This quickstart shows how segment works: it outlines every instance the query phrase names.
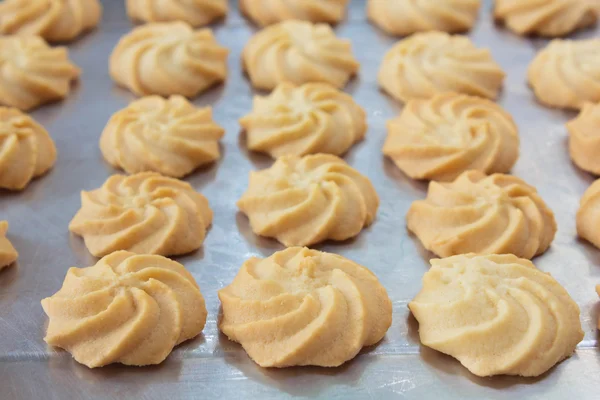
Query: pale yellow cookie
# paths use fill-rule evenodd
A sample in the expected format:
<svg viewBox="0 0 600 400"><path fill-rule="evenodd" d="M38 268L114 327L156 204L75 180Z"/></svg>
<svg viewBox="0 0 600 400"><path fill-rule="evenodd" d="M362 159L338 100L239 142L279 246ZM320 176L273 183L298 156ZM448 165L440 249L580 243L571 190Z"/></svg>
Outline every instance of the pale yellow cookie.
<svg viewBox="0 0 600 400"><path fill-rule="evenodd" d="M182 21L196 27L206 25L226 15L228 11L228 0L126 0L127 15L134 21L149 22L159 22Z"/></svg>
<svg viewBox="0 0 600 400"><path fill-rule="evenodd" d="M547 37L554 37L566 35L576 30L592 25L597 21L600 10L600 3L596 0L495 0L494 16L498 20L503 22L510 29L516 33L522 35L534 34Z"/></svg>
<svg viewBox="0 0 600 400"><path fill-rule="evenodd" d="M169 355L175 346L200 334L204 327L207 315L204 299L194 278L181 264L158 255L140 255L124 251L117 251L101 259L93 266L81 269L73 267L68 270L62 288L52 296L42 300L41 304L49 319L45 340L49 345L62 348L69 352L76 361L91 368L99 367L114 363L137 366L159 364Z"/></svg>
<svg viewBox="0 0 600 400"><path fill-rule="evenodd" d="M385 289L374 274L366 268L338 255L297 247L293 247L276 253L266 259L252 258L246 261L231 284L219 291L223 312L219 325L220 330L233 341L240 343L251 358L262 367L286 367L302 365L312 365L328 367L338 366L355 357L362 347L376 344L384 337L392 322L392 305Z"/></svg>
<svg viewBox="0 0 600 400"><path fill-rule="evenodd" d="M63 99L69 94L72 81L79 77L81 71L68 59L68 50L64 47L51 48L43 39L37 36L0 36L0 105L15 107L23 110L27 110L43 104Z"/></svg>
<svg viewBox="0 0 600 400"><path fill-rule="evenodd" d="M379 203L379 199L370 180L351 167L341 159L333 155L318 154L301 157L295 156L285 156L278 158L271 168L251 172L248 190L243 195L237 203L240 210L248 216L253 231L258 235L275 238L286 246L306 246L330 239L340 241L356 236L365 227L371 224L375 218Z"/></svg>
<svg viewBox="0 0 600 400"><path fill-rule="evenodd" d="M581 199L579 208L576 219L577 231L579 236L595 245L596 247L600 248L600 180L597 180L588 188Z"/></svg>
<svg viewBox="0 0 600 400"><path fill-rule="evenodd" d="M317 82L328 83L341 89L347 82L359 69L359 64L353 55L351 41L337 38L329 25L323 24L313 24L309 22L292 20L283 22L264 28L253 36L245 46L242 56L244 68L248 74L253 86L258 89L273 90L279 83L287 82L299 85L310 82Z"/></svg>
<svg viewBox="0 0 600 400"><path fill-rule="evenodd" d="M388 136L383 148L383 153L392 159L397 166L411 178L444 181L452 180L466 170L478 170L486 173L510 171L519 156L519 141L518 130L511 116L496 103L479 97L448 93L436 95L428 100L410 100L404 108L400 116L388 122Z"/></svg>
<svg viewBox="0 0 600 400"><path fill-rule="evenodd" d="M387 52L381 64L378 77L380 87L397 100L405 102L417 98L430 98L437 94L445 92L455 92L495 99L501 89L505 75L502 69L493 59L490 50L477 48L468 37L459 35L452 35L442 32L418 33L400 41Z"/></svg>
<svg viewBox="0 0 600 400"><path fill-rule="evenodd" d="M23 190L31 180L44 174L54 165L57 155L55 144L47 131L32 118L15 108L0 107L0 188L12 190Z"/></svg>
<svg viewBox="0 0 600 400"><path fill-rule="evenodd" d="M600 175L600 104L587 103L583 107L578 117L567 123L567 127L570 135L569 142L570 156L574 163L580 168L596 175Z"/></svg>
<svg viewBox="0 0 600 400"><path fill-rule="evenodd" d="M142 254L155 254L169 256L185 254L196 250L202 246L208 227L212 224L213 214L205 197L194 190L189 183L150 172L146 172L128 176L112 175L99 189L81 193L82 206L70 223L69 230L78 235L82 236L89 251L96 257L101 257L118 250L125 250Z"/></svg>
<svg viewBox="0 0 600 400"><path fill-rule="evenodd" d="M0 271L6 267L10 265L16 261L18 257L18 253L12 244L6 236L9 226L8 222L0 220Z"/></svg>
<svg viewBox="0 0 600 400"><path fill-rule="evenodd" d="M242 12L258 25L264 26L287 20L303 20L313 22L338 23L344 17L349 0L240 0L239 5Z"/></svg>
<svg viewBox="0 0 600 400"><path fill-rule="evenodd" d="M560 108L579 109L587 102L600 102L600 39L578 40L565 40L555 39L548 46L539 52L528 68L528 80L539 101L547 106Z"/></svg>
<svg viewBox="0 0 600 400"><path fill-rule="evenodd" d="M185 22L171 22L169 23L150 23L136 28L120 40L110 57L110 74L114 81L138 95L146 95L155 94L163 96L178 94L192 98L212 86L225 80L227 75L227 64L228 50L217 43L210 29L194 30Z"/></svg>
<svg viewBox="0 0 600 400"><path fill-rule="evenodd" d="M224 129L213 121L211 107L197 109L182 96L174 95L167 99L157 96L148 96L134 102L124 109L114 114L103 131L100 141L100 147L105 159L112 165L123 169L130 174L147 171L154 171L169 176L178 178L188 174L198 167L215 161L220 158L219 140L224 134Z"/></svg>
<svg viewBox="0 0 600 400"><path fill-rule="evenodd" d="M552 276L537 269L530 261L512 255L493 255L481 256L466 254L443 259L431 259L431 269L423 276L423 288L409 304L409 308L419 323L419 334L422 344L454 357L473 374L480 376L504 375L539 376L573 353L577 344L585 337L580 324L580 309L567 292Z"/></svg>
<svg viewBox="0 0 600 400"><path fill-rule="evenodd" d="M407 214L407 228L417 236L425 248L442 257L468 253L487 254L513 254L518 257L530 259L546 251L554 238L557 228L553 213L533 188L520 179L511 175L497 174L487 176L479 171L467 171L459 176L455 181L448 183L430 182L426 200L414 201Z"/></svg>
<svg viewBox="0 0 600 400"><path fill-rule="evenodd" d="M255 96L252 112L240 119L240 123L246 134L248 149L267 153L275 158L285 155L301 155L320 153L342 155L356 142L363 138L367 128L365 111L347 94L327 84L311 83L296 87L292 84L282 83L268 96Z"/></svg>
<svg viewBox="0 0 600 400"><path fill-rule="evenodd" d="M367 14L370 20L389 34L403 36L425 31L442 31L452 33L464 32L470 30L476 21L481 4L481 0L367 0Z"/></svg>
<svg viewBox="0 0 600 400"><path fill-rule="evenodd" d="M102 16L102 6L98 0L4 0L0 5L0 35L38 35L51 42L63 41L71 41L84 32L96 27Z"/></svg>

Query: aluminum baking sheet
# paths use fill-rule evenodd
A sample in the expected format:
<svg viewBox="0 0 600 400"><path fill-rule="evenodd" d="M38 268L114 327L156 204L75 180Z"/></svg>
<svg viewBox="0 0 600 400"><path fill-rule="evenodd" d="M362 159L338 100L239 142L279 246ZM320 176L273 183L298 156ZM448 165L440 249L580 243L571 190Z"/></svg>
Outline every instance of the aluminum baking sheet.
<svg viewBox="0 0 600 400"><path fill-rule="evenodd" d="M104 0L105 12L100 28L69 46L73 60L83 69L82 78L67 101L36 109L32 115L51 132L60 154L55 169L20 193L0 192L0 218L10 220L10 237L21 254L18 264L0 273L0 399L80 399L251 398L317 397L322 398L505 398L576 399L597 398L600 369L595 325L599 308L593 285L600 282L600 251L576 238L575 215L580 197L593 178L574 167L568 158L565 122L575 114L539 107L525 82L527 65L546 41L520 38L494 25L491 16L491 2L487 2L470 36L477 45L489 47L508 74L499 103L512 113L522 133L521 156L513 172L535 186L557 215L559 229L550 251L534 260L538 267L556 277L580 305L585 336L575 355L540 378L499 377L484 379L472 375L454 359L420 346L416 322L409 314L406 303L417 293L430 256L405 229L405 214L412 201L425 197L426 185L409 179L381 154L387 120L397 115L401 107L378 90L375 73L384 54L395 41L365 21L363 0L352 1L347 19L336 28L338 36L351 38L362 67L359 75L346 88L368 112L369 130L365 140L350 151L345 160L371 178L382 200L376 223L353 240L342 243L327 243L317 248L341 254L372 269L386 287L394 305L393 324L381 344L364 351L356 359L337 369L311 368L261 369L248 358L240 347L219 334L216 323L219 309L217 290L230 282L245 259L252 256L268 256L283 246L252 234L247 219L236 211L235 201L246 188L248 171L270 166L268 157L247 153L237 120L251 109L252 89L240 69L240 50L256 29L242 18L234 4L226 20L214 25L217 39L231 50L229 60L230 76L225 84L195 99L195 105L213 105L215 120L227 129L222 143L223 157L217 164L185 179L208 198L216 217L202 249L179 260L193 273L206 299L209 316L203 335L178 347L162 365L143 368L112 366L91 370L73 361L68 353L49 349L42 340L47 322L39 302L60 288L68 267L95 264L80 239L69 234L67 226L80 204L79 191L97 188L115 171L103 161L98 146L99 135L110 116L136 98L125 90L115 87L108 74L108 56L119 38L133 27L126 17L123 0ZM599 29L578 33L575 38L599 36Z"/></svg>

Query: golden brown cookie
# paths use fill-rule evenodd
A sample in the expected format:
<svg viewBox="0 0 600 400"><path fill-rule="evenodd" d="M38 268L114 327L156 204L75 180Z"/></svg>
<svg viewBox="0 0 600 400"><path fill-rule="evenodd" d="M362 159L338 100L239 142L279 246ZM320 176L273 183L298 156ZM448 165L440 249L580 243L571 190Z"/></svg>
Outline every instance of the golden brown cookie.
<svg viewBox="0 0 600 400"><path fill-rule="evenodd" d="M470 30L476 21L481 4L481 0L367 0L367 14L370 20L386 32L393 35L404 36L423 31L442 31L452 33L458 33Z"/></svg>
<svg viewBox="0 0 600 400"><path fill-rule="evenodd" d="M164 175L178 178L188 174L198 167L216 161L220 156L218 140L224 135L224 129L215 123L212 118L212 111L210 107L200 109L195 107L182 96L174 95L167 99L157 96L148 96L134 102L124 109L114 114L103 131L100 141L100 147L105 159L112 165L123 169L130 174L147 171L159 172Z"/></svg>
<svg viewBox="0 0 600 400"><path fill-rule="evenodd" d="M558 108L581 109L586 102L600 102L600 39L578 40L562 40L558 39L552 41L548 46L539 52L529 67L528 72L529 83L533 89L538 100L545 105Z"/></svg>
<svg viewBox="0 0 600 400"><path fill-rule="evenodd" d="M495 0L494 16L498 20L503 22L510 29L516 33L522 35L533 34L548 37L554 37L566 35L576 30L592 25L597 22L600 5L596 0Z"/></svg>
<svg viewBox="0 0 600 400"><path fill-rule="evenodd" d="M31 180L44 174L54 165L57 155L55 144L47 131L32 118L15 108L0 107L0 188L12 190L23 190Z"/></svg>
<svg viewBox="0 0 600 400"><path fill-rule="evenodd" d="M164 96L177 94L192 98L212 86L225 80L227 76L227 62L228 50L217 43L210 29L194 30L185 22L171 22L169 23L150 23L136 28L120 40L110 57L110 74L114 81L140 96L155 94Z"/></svg>
<svg viewBox="0 0 600 400"><path fill-rule="evenodd" d="M466 254L443 259L431 259L432 268L424 274L422 291L409 303L409 308L419 323L419 333L422 344L458 359L469 371L478 376L507 375L517 375L529 377L541 375L574 352L576 345L585 337L580 324L580 309L563 287L552 276L537 269L530 261L511 255L482 255Z"/></svg>
<svg viewBox="0 0 600 400"><path fill-rule="evenodd" d="M285 155L301 155L320 153L342 155L356 142L363 138L367 128L365 111L347 94L327 84L309 83L297 87L288 83L282 83L268 96L255 96L252 112L240 119L240 123L246 134L248 148L255 151L265 152L275 158Z"/></svg>
<svg viewBox="0 0 600 400"><path fill-rule="evenodd" d="M511 116L497 104L479 97L450 93L436 95L428 100L415 99L407 103L400 116L388 122L388 136L383 148L384 154L391 158L398 167L411 178L444 181L452 180L466 170L478 170L486 173L510 171L519 156L519 141L518 130Z"/></svg>
<svg viewBox="0 0 600 400"><path fill-rule="evenodd" d="M313 22L336 23L340 21L344 17L349 0L240 0L239 5L242 12L255 23L261 26L265 26L287 20L303 20Z"/></svg>
<svg viewBox="0 0 600 400"><path fill-rule="evenodd" d="M282 22L265 28L254 35L245 46L242 56L244 68L248 74L253 86L259 89L271 90L281 83L287 82L299 85L310 82L328 83L338 88L342 88L352 76L356 74L360 65L353 55L351 41L337 38L329 25L323 24L313 24L309 22L292 20Z"/></svg>
<svg viewBox="0 0 600 400"><path fill-rule="evenodd" d="M0 5L0 35L38 35L51 42L64 41L70 41L76 38L84 32L96 27L102 16L102 6L98 0L4 0Z"/></svg>
<svg viewBox="0 0 600 400"><path fill-rule="evenodd" d="M240 343L251 358L262 367L285 367L301 365L312 365L330 367L338 366L355 357L362 347L377 344L384 336L392 323L392 305L385 289L374 274L366 268L340 256L299 247L293 247L276 253L265 259L252 258L246 261L231 284L219 291L223 312L219 325L220 330L232 340Z"/></svg>
<svg viewBox="0 0 600 400"><path fill-rule="evenodd" d="M387 52L383 60L379 71L378 80L382 89L397 100L405 102L412 99L419 98L426 99L440 93L453 92L495 99L501 89L505 75L502 69L494 60L489 50L477 48L467 36L452 35L442 32L428 32L415 34L399 42Z"/></svg>
<svg viewBox="0 0 600 400"><path fill-rule="evenodd" d="M577 231L579 236L595 245L596 247L600 248L600 180L597 180L586 190L580 202L580 206L576 216Z"/></svg>
<svg viewBox="0 0 600 400"><path fill-rule="evenodd" d="M130 18L135 21L150 22L159 22L182 21L196 27L206 25L217 19L226 15L228 11L228 0L126 0L127 13Z"/></svg>
<svg viewBox="0 0 600 400"><path fill-rule="evenodd" d="M0 36L0 105L18 108L22 110L28 110L43 104L63 99L69 94L72 82L80 76L80 70L68 59L68 50L64 47L51 48L43 39L37 36Z"/></svg>
<svg viewBox="0 0 600 400"><path fill-rule="evenodd" d="M341 159L333 155L318 154L301 157L293 156L285 156L278 158L271 168L250 173L249 187L237 203L240 210L248 216L253 231L258 235L275 238L286 246L307 246L329 239L342 241L358 235L363 228L371 224L375 218L379 203L379 199L370 180L351 167Z"/></svg>
<svg viewBox="0 0 600 400"><path fill-rule="evenodd" d="M205 197L194 190L189 183L151 172L146 172L128 176L112 175L99 189L81 193L82 206L70 223L69 230L82 237L90 253L97 257L101 257L118 250L125 250L141 254L155 254L169 256L185 254L196 250L202 246L208 228L212 222L213 214Z"/></svg>
<svg viewBox="0 0 600 400"><path fill-rule="evenodd" d="M530 259L546 251L554 238L557 228L553 214L534 188L515 176L500 174L488 176L478 171L466 171L454 181L448 183L430 182L427 199L416 201L412 204L407 215L407 228L417 236L425 248L442 257L468 253L487 254L513 254L518 257Z"/></svg>
<svg viewBox="0 0 600 400"><path fill-rule="evenodd" d="M42 306L49 319L45 340L49 345L62 348L69 352L77 362L93 368L115 363L138 366L159 364L169 355L175 346L200 334L205 324L207 313L203 297L193 276L179 263L158 255L139 255L124 251L117 251L101 259L93 266L81 269L73 267L69 269L61 289L53 295L42 300Z"/></svg>
<svg viewBox="0 0 600 400"><path fill-rule="evenodd" d="M569 142L570 156L574 163L580 168L596 175L600 175L600 104L587 103L583 107L578 117L566 124L570 135Z"/></svg>
<svg viewBox="0 0 600 400"><path fill-rule="evenodd" d="M9 226L7 221L0 220L0 271L6 267L10 265L16 261L18 257L18 253L12 244L6 236Z"/></svg>

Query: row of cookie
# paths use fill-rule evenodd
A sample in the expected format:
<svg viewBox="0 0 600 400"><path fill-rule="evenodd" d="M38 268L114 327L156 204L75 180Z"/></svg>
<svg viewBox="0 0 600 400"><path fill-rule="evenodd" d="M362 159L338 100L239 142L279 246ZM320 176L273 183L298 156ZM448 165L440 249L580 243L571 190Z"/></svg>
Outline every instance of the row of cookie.
<svg viewBox="0 0 600 400"><path fill-rule="evenodd" d="M0 6L0 34L37 34L50 41L71 41L83 32L97 26L101 17L102 9L98 0L5 0ZM475 24L482 0L367 0L366 11L368 18L385 31L394 35L408 35L417 32L435 30L450 32L465 32ZM552 37L561 36L594 24L600 13L600 6L590 0L495 0L494 17L519 34L534 34ZM338 23L344 16L349 0L239 0L240 10L257 24L264 26L291 19L331 23ZM133 21L152 22L182 21L194 26L202 26L226 15L228 11L228 0L126 0L127 13Z"/></svg>
<svg viewBox="0 0 600 400"><path fill-rule="evenodd" d="M583 338L579 308L562 286L549 275L538 270L530 261L511 255L480 256L468 254L431 261L432 267L424 276L422 289L408 306L419 323L420 340L424 345L455 357L474 374L481 376L505 374L537 377L571 354ZM287 367L301 365L338 366L355 357L363 347L376 344L384 337L392 322L392 304L385 289L368 269L340 256L297 247L290 247L263 260L252 258L245 262L232 283L218 292L223 310L218 322L219 328L230 340L240 343L251 358L262 367ZM141 255L125 251L117 251L104 257L90 268L69 268L61 290L41 302L49 320L45 341L51 345L65 349L79 362L91 368L117 363L140 366L162 363L177 345L200 334L204 327L207 315L204 299L194 278L181 264L158 255ZM4 236L6 223L0 223L0 262L13 248Z"/></svg>
<svg viewBox="0 0 600 400"><path fill-rule="evenodd" d="M156 94L166 96L177 94L191 97L226 79L228 50L218 44L209 29L195 31L183 22L169 23L152 23L137 28L121 39L110 56L109 69L114 81L139 95ZM449 35L440 31L414 35L397 43L384 57L378 77L380 86L397 100L406 101L416 98L428 98L438 93L450 91L495 99L502 85L505 75L488 50L477 48L467 37ZM242 56L244 66L254 87L271 90L281 83L327 82L341 89L358 70L359 64L353 55L350 41L337 38L329 26L299 21L287 21L263 29L253 36L245 47ZM80 71L69 61L66 49L48 47L40 37L9 36L0 39L0 57L5 63L0 81L1 104L27 109L64 97L69 93L70 82L78 77ZM600 102L599 57L600 39L577 41L554 41L537 55L529 69L529 81L539 101L554 107L581 108L585 102Z"/></svg>

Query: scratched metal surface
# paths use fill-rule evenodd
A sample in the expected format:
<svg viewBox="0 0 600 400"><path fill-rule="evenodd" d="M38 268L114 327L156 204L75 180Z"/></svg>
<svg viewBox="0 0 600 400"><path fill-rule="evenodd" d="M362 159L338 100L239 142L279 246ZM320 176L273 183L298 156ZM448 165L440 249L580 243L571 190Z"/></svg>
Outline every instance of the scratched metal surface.
<svg viewBox="0 0 600 400"><path fill-rule="evenodd" d="M500 103L515 116L522 137L522 156L513 172L536 186L557 215L559 231L550 251L534 261L540 269L552 273L578 302L586 335L575 355L537 380L506 377L483 379L471 375L453 359L419 346L416 322L409 315L406 304L418 292L429 254L405 231L404 216L411 202L424 196L426 185L409 180L379 152L385 138L385 121L399 113L398 105L377 90L376 71L385 51L396 41L365 22L362 0L353 1L347 20L336 28L339 36L351 38L362 67L360 74L346 88L368 112L370 129L365 141L354 147L345 160L372 179L383 201L375 224L349 243L320 245L321 250L336 252L371 268L385 285L394 305L394 323L383 341L339 369L299 368L272 371L257 367L238 346L219 335L216 324L219 307L216 291L232 280L242 262L251 255L268 256L282 246L252 235L246 218L236 212L235 201L245 189L249 170L269 166L270 159L246 152L236 120L251 108L252 89L240 69L240 50L255 29L240 16L235 6L226 20L214 26L219 41L230 49L228 82L195 100L196 105L213 105L215 119L226 128L222 160L209 169L193 174L186 180L208 197L216 218L202 250L178 259L194 274L207 301L209 318L202 336L177 348L163 365L147 368L111 366L91 371L73 361L67 353L48 349L43 341L46 319L38 301L58 290L68 266L91 266L94 262L79 238L71 236L66 227L79 206L79 190L97 188L114 171L102 159L96 142L108 118L135 97L112 84L107 71L107 59L117 40L133 26L126 18L122 0L104 0L105 14L100 28L70 46L72 59L83 69L83 77L68 100L36 110L32 115L47 128L57 143L59 158L55 168L44 178L36 180L23 193L0 192L0 218L10 220L10 237L21 254L18 264L0 273L0 399L82 399L246 397L269 399L292 397L349 398L510 398L525 396L533 398L593 398L597 393L600 371L595 324L598 308L593 286L600 281L600 252L576 239L574 218L580 196L593 179L575 168L568 159L564 124L574 114L547 109L537 105L525 83L526 67L545 41L523 39L492 25L489 1L470 36L478 45L491 47L496 59L509 72ZM588 30L575 37L598 35L600 30Z"/></svg>

